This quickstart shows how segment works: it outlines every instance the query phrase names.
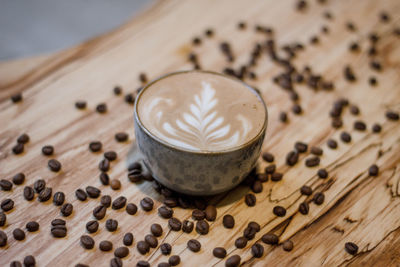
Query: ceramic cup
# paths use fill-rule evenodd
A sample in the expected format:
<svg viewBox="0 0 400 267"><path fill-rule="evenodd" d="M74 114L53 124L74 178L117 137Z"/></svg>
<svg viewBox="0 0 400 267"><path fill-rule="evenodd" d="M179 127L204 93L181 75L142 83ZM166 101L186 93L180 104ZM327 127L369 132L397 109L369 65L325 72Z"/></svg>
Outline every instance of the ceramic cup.
<svg viewBox="0 0 400 267"><path fill-rule="evenodd" d="M254 168L260 153L266 130L268 117L266 105L257 91L240 80L232 77L217 73L211 72L207 72L215 75L219 75L236 80L236 82L244 84L248 89L256 93L265 108L265 119L262 128L257 135L248 142L240 146L216 152L191 151L173 145L159 138L143 125L138 114L138 104L144 91L148 90L152 85L165 78L171 75L176 75L184 72L175 72L163 76L147 84L136 97L134 111L134 123L136 140L143 162L157 181L163 185L175 191L190 195L211 195L223 192L232 188L239 184L249 173Z"/></svg>

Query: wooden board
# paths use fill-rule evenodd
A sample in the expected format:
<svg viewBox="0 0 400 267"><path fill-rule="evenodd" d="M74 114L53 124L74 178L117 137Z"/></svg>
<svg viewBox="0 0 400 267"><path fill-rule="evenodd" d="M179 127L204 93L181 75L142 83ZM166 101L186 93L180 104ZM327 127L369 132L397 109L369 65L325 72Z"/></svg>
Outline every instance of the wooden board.
<svg viewBox="0 0 400 267"><path fill-rule="evenodd" d="M136 238L128 257L123 260L125 266L130 266L143 258L153 265L169 259L157 249L142 257L134 245L148 233L153 222L161 223L165 231L158 243L168 242L173 245L172 254L180 255L183 266L223 266L225 262L212 256L212 249L217 246L224 246L230 255L239 254L246 265L263 266L335 266L340 265L361 266L400 266L400 223L398 216L400 209L400 123L387 120L384 115L387 109L400 111L400 63L400 39L391 33L395 25L400 26L400 2L395 0L331 1L323 5L311 0L305 12L295 12L295 1L274 1L191 0L187 1L161 1L121 28L41 61L36 68L22 72L11 79L1 76L0 105L0 178L8 179L21 170L27 177L23 186L15 186L11 192L0 191L0 200L14 198L15 208L7 214L7 225L1 228L9 237L8 247L0 248L0 265L5 266L30 254L34 255L39 266L72 266L80 262L92 266L108 266L113 253L100 252L98 245L101 240L111 240L115 248L121 246L123 233L132 232ZM227 64L218 47L221 41L230 41L237 57L234 67L247 62L249 52L254 43L265 39L262 34L256 34L253 29L256 24L274 27L277 45L298 41L308 43L311 36L318 35L321 43L308 47L295 61L296 67L311 65L314 71L335 82L335 90L331 92L314 92L303 85L296 86L305 113L298 117L289 112L292 104L287 95L271 79L280 70L264 55L255 70L259 79L252 83L259 88L268 106L270 119L263 150L274 153L278 171L285 173L282 181L264 183L263 192L257 194L257 206L248 208L243 199L249 188L242 186L210 200L219 208L217 220L211 223L210 234L201 237L194 231L190 234L168 231L167 221L156 215L163 198L156 193L149 182L133 184L128 181L126 167L130 160L129 152L134 144L132 107L111 93L114 85L121 85L125 92L133 92L141 85L137 77L140 72L146 72L151 79L167 72L192 68L185 58L192 49L191 40L209 27L215 29L215 36L192 50L199 54L201 67L220 72ZM155 209L148 213L140 209L136 215L130 216L123 211L108 210L107 215L100 223L100 229L94 236L96 248L88 251L79 246L79 237L85 233L85 225L99 200L80 202L75 198L74 191L92 184L114 198L122 195L137 205L146 195L156 200ZM28 202L22 198L23 187L44 178L54 191L65 191L68 201L74 205L74 213L67 218L68 236L62 239L55 239L50 234L50 221L61 216L58 208L51 203ZM299 140L324 148L320 166L330 171L328 179L317 179L316 172L319 167L307 168L303 165L306 155L301 155L299 163L289 168L285 163L285 156ZM108 174L122 182L121 190L113 191L99 182L97 165L103 155L88 152L88 143L93 140L102 140L104 150L115 150L119 157ZM361 108L359 116L345 115L343 129L335 130L330 126L329 109L338 97L345 97ZM272 230L280 235L280 241L291 239L295 245L293 251L285 252L280 245L272 247L264 244L265 252L261 259L252 258L250 246L259 241L262 235ZM373 30L383 37L378 46L384 70L378 73L369 69L369 59L365 52L368 47L367 36ZM299 189L304 183L325 194L325 202L320 206L311 203L309 215L301 215L297 210L299 203L311 199L300 195ZM262 229L243 249L235 249L234 242L251 220L258 222ZM55 157L63 164L62 171L56 174L47 169L47 157L41 155L41 147L47 144L55 145ZM40 222L40 232L28 233L25 241L14 241L12 231L18 227L23 228L31 219ZM16 156L11 151L17 137L26 131L32 139L26 146L24 154ZM342 130L352 133L352 141L348 144L341 142L336 150L327 149L326 142L330 137L338 140ZM357 81L351 84L343 78L343 67L349 63L356 72ZM186 242L193 237L202 243L202 250L196 254L186 249ZM116 218L119 222L118 232L110 233L103 227L107 218ZM355 257L344 252L344 243L350 241L359 245L359 252ZM234 215L236 222L234 229L226 229L221 225L224 214ZM114 133L125 130L130 136L129 142L121 144L114 141ZM275 217L271 211L276 204L288 208L286 217ZM369 128L364 132L354 131L352 125L356 119L364 120ZM12 73L22 68L18 65L2 63L0 73ZM349 53L348 47L351 41L360 41L363 53ZM110 111L102 116L93 110L99 102L106 102ZM9 97L16 92L23 92L24 101L18 105L12 104ZM191 210L175 208L175 216L181 219L190 218ZM378 15L383 9L390 13L391 21L386 24L379 22ZM368 176L368 168L374 162L380 167L380 174L376 177ZM88 101L88 110L80 111L74 108L75 101L80 99ZM288 111L290 123L284 124L278 121L279 111ZM358 29L355 33L347 32L344 25L349 21L354 22ZM247 22L248 30L239 33L235 25L242 20ZM382 123L382 132L374 135L370 129L375 122ZM379 80L376 87L369 86L368 79L372 74ZM328 10L335 16L331 22L323 18L323 13ZM322 24L331 30L327 35L320 34ZM267 163L260 161L259 170L263 169Z"/></svg>

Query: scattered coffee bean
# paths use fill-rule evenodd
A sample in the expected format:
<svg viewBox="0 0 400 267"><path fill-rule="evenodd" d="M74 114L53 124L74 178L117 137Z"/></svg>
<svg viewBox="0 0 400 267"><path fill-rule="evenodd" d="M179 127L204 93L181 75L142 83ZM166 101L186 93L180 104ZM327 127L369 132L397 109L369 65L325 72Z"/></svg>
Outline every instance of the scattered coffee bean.
<svg viewBox="0 0 400 267"><path fill-rule="evenodd" d="M313 146L310 150L311 154L313 154L317 156L322 156L323 154L323 150L321 148Z"/></svg>
<svg viewBox="0 0 400 267"><path fill-rule="evenodd" d="M158 213L162 218L167 219L171 218L173 215L173 210L169 207L165 206L161 206L158 210Z"/></svg>
<svg viewBox="0 0 400 267"><path fill-rule="evenodd" d="M101 205L96 207L95 207L93 211L93 216L98 220L100 220L104 218L106 214L106 210L107 208L105 206Z"/></svg>
<svg viewBox="0 0 400 267"><path fill-rule="evenodd" d="M268 234L264 234L261 239L265 244L274 245L278 244L279 240L279 237L276 235L272 233L266 233Z"/></svg>
<svg viewBox="0 0 400 267"><path fill-rule="evenodd" d="M295 104L294 106L293 104L292 111L293 113L298 115L302 113L303 111L302 112L302 108L299 104Z"/></svg>
<svg viewBox="0 0 400 267"><path fill-rule="evenodd" d="M271 177L271 181L276 182L281 181L283 177L283 174L281 173L276 172L272 174Z"/></svg>
<svg viewBox="0 0 400 267"><path fill-rule="evenodd" d="M21 102L23 98L21 93L17 93L11 96L11 100L13 103L17 103Z"/></svg>
<svg viewBox="0 0 400 267"><path fill-rule="evenodd" d="M171 208L177 207L178 206L178 202L176 198L174 197L169 197L165 198L163 203L168 207Z"/></svg>
<svg viewBox="0 0 400 267"><path fill-rule="evenodd" d="M112 202L112 209L117 210L122 208L125 207L127 199L125 198L127 197L121 196L117 198Z"/></svg>
<svg viewBox="0 0 400 267"><path fill-rule="evenodd" d="M223 220L223 225L225 228L232 229L234 227L235 223L234 217L232 215L226 214L228 215L224 215Z"/></svg>
<svg viewBox="0 0 400 267"><path fill-rule="evenodd" d="M103 195L100 200L100 204L105 207L107 207L107 208L111 206L111 202L112 202L111 196L107 195Z"/></svg>
<svg viewBox="0 0 400 267"><path fill-rule="evenodd" d="M372 132L375 133L380 133L382 128L380 124L375 123L372 127Z"/></svg>
<svg viewBox="0 0 400 267"><path fill-rule="evenodd" d="M40 202L44 202L49 200L51 198L52 194L52 188L48 187L47 187L39 193L38 199Z"/></svg>
<svg viewBox="0 0 400 267"><path fill-rule="evenodd" d="M17 138L17 143L21 143L24 144L28 143L30 139L29 135L28 135L25 133L21 135Z"/></svg>
<svg viewBox="0 0 400 267"><path fill-rule="evenodd" d="M148 243L151 248L156 248L158 246L158 242L157 238L153 235L151 234L149 234L145 236L144 240Z"/></svg>
<svg viewBox="0 0 400 267"><path fill-rule="evenodd" d="M128 135L127 133L123 132L119 132L115 134L115 138L117 142L123 142L127 141L129 136Z"/></svg>
<svg viewBox="0 0 400 267"><path fill-rule="evenodd" d="M113 93L116 95L120 95L121 94L123 90L121 86L115 86L113 89Z"/></svg>
<svg viewBox="0 0 400 267"><path fill-rule="evenodd" d="M59 224L57 225L52 225L51 230L51 234L56 238L62 238L66 236L67 234L67 229L65 225L66 224Z"/></svg>
<svg viewBox="0 0 400 267"><path fill-rule="evenodd" d="M101 192L98 188L91 186L87 186L86 188L86 192L89 197L92 198L98 198L100 196Z"/></svg>
<svg viewBox="0 0 400 267"><path fill-rule="evenodd" d="M266 166L264 170L266 174L270 174L274 173L276 169L276 165L275 164L271 164L267 166L267 168Z"/></svg>
<svg viewBox="0 0 400 267"><path fill-rule="evenodd" d="M13 176L12 180L15 185L19 185L23 184L25 180L25 176L24 173L17 173L17 174Z"/></svg>
<svg viewBox="0 0 400 267"><path fill-rule="evenodd" d="M149 262L144 260L141 260L137 262L136 267L150 267L150 266ZM166 263L168 267L169 265L170 267L169 263Z"/></svg>
<svg viewBox="0 0 400 267"><path fill-rule="evenodd" d="M300 209L298 209L300 213L304 215L308 214L309 210L309 206L307 202L302 202L301 204L300 202L299 208Z"/></svg>
<svg viewBox="0 0 400 267"><path fill-rule="evenodd" d="M208 37L212 37L214 34L214 30L210 28L205 30L205 35Z"/></svg>
<svg viewBox="0 0 400 267"><path fill-rule="evenodd" d="M261 230L261 226L256 222L254 221L252 221L248 223L248 227L251 228L252 228L257 232L259 232Z"/></svg>
<svg viewBox="0 0 400 267"><path fill-rule="evenodd" d="M341 140L346 143L352 142L351 141L352 139L350 134L346 132L342 132L340 136Z"/></svg>
<svg viewBox="0 0 400 267"><path fill-rule="evenodd" d="M2 227L6 224L7 218L6 214L4 212L0 212L0 227Z"/></svg>
<svg viewBox="0 0 400 267"><path fill-rule="evenodd" d="M86 229L89 233L93 233L97 232L99 225L99 224L96 220L92 220L86 223Z"/></svg>
<svg viewBox="0 0 400 267"><path fill-rule="evenodd" d="M3 247L7 245L7 239L8 239L6 234L4 234L6 233L0 230L0 247Z"/></svg>
<svg viewBox="0 0 400 267"><path fill-rule="evenodd" d="M18 228L17 228L13 230L13 236L15 240L21 241L25 239L25 233L22 229Z"/></svg>
<svg viewBox="0 0 400 267"><path fill-rule="evenodd" d="M92 237L91 237L87 235L82 235L80 239L81 245L86 249L92 249L94 247L95 243L95 242Z"/></svg>
<svg viewBox="0 0 400 267"><path fill-rule="evenodd" d="M257 243L255 244L251 247L251 252L253 256L253 257L257 258L261 258L263 256L264 252L264 247L260 244Z"/></svg>
<svg viewBox="0 0 400 267"><path fill-rule="evenodd" d="M116 257L110 260L110 267L122 267L123 265L123 263L121 259L120 258L116 258Z"/></svg>
<svg viewBox="0 0 400 267"><path fill-rule="evenodd" d="M247 206L251 207L255 206L256 202L256 198L255 195L248 193L250 194L246 194L245 197L245 202Z"/></svg>
<svg viewBox="0 0 400 267"><path fill-rule="evenodd" d="M317 156L316 156L306 159L305 164L307 167L313 167L318 166L320 162L320 158Z"/></svg>
<svg viewBox="0 0 400 267"><path fill-rule="evenodd" d="M399 113L392 111L387 111L385 114L386 118L389 120L394 121L398 121L399 119Z"/></svg>
<svg viewBox="0 0 400 267"><path fill-rule="evenodd" d="M118 221L113 219L108 219L105 224L106 229L110 232L113 232L117 230L118 226Z"/></svg>
<svg viewBox="0 0 400 267"><path fill-rule="evenodd" d="M294 147L298 153L303 153L307 152L308 146L306 143L298 141L299 142L296 142Z"/></svg>
<svg viewBox="0 0 400 267"><path fill-rule="evenodd" d="M274 160L274 155L268 152L264 152L263 154L262 152L262 158L267 162L273 162Z"/></svg>
<svg viewBox="0 0 400 267"><path fill-rule="evenodd" d="M110 187L114 190L119 190L121 187L121 182L117 179L112 179L110 183Z"/></svg>
<svg viewBox="0 0 400 267"><path fill-rule="evenodd" d="M225 248L221 247L217 247L213 249L213 255L217 258L221 258L221 259L226 257L227 253Z"/></svg>
<svg viewBox="0 0 400 267"><path fill-rule="evenodd" d="M358 247L355 243L351 242L346 242L345 245L345 251L350 254L352 255L356 255L358 251Z"/></svg>
<svg viewBox="0 0 400 267"><path fill-rule="evenodd" d="M10 263L10 267L22 267L22 266L21 262L17 261L13 261Z"/></svg>
<svg viewBox="0 0 400 267"><path fill-rule="evenodd" d="M227 267L236 267L240 266L241 258L239 255L234 255L232 256L231 256L226 260L225 265Z"/></svg>
<svg viewBox="0 0 400 267"><path fill-rule="evenodd" d="M286 240L288 241L283 242L282 246L285 251L291 251L293 248L293 242L290 240Z"/></svg>
<svg viewBox="0 0 400 267"><path fill-rule="evenodd" d="M85 201L87 199L87 195L85 191L81 189L77 189L75 192L75 196L76 196L78 200L83 201Z"/></svg>
<svg viewBox="0 0 400 267"><path fill-rule="evenodd" d="M343 123L342 119L340 118L334 118L332 121L331 126L332 124L332 127L337 129L341 127L342 127Z"/></svg>
<svg viewBox="0 0 400 267"><path fill-rule="evenodd" d="M127 247L123 246L124 247L118 247L114 252L114 256L118 258L125 258L129 253L129 249Z"/></svg>
<svg viewBox="0 0 400 267"><path fill-rule="evenodd" d="M363 131L366 130L367 127L365 123L361 121L355 121L354 124L354 129L359 131Z"/></svg>
<svg viewBox="0 0 400 267"><path fill-rule="evenodd" d="M1 179L0 182L0 186L3 191L10 191L12 189L13 185L10 181L3 179Z"/></svg>
<svg viewBox="0 0 400 267"><path fill-rule="evenodd" d="M134 237L132 233L126 233L123 238L123 244L126 246L131 246L133 243Z"/></svg>
<svg viewBox="0 0 400 267"><path fill-rule="evenodd" d="M213 205L208 205L205 210L205 217L207 221L215 221L217 214L217 210L215 206Z"/></svg>
<svg viewBox="0 0 400 267"><path fill-rule="evenodd" d="M40 226L38 225L40 224L35 221L31 221L26 224L26 228L28 232L34 232L38 231Z"/></svg>
<svg viewBox="0 0 400 267"><path fill-rule="evenodd" d="M311 187L304 185L300 188L300 191L302 195L306 195L308 196L312 194L312 192L313 192Z"/></svg>
<svg viewBox="0 0 400 267"><path fill-rule="evenodd" d="M65 194L62 192L56 192L53 197L53 201L54 205L59 206L60 206L64 203L65 199Z"/></svg>
<svg viewBox="0 0 400 267"><path fill-rule="evenodd" d="M101 151L102 147L102 143L99 141L94 141L90 142L89 146L89 150L92 152L97 152Z"/></svg>
<svg viewBox="0 0 400 267"><path fill-rule="evenodd" d="M103 114L107 112L107 107L106 103L101 103L96 106L96 111L101 114Z"/></svg>
<svg viewBox="0 0 400 267"><path fill-rule="evenodd" d="M344 75L346 80L350 82L352 82L356 81L356 77L351 67L350 66L346 66L344 69Z"/></svg>
<svg viewBox="0 0 400 267"><path fill-rule="evenodd" d="M194 239L190 239L187 243L187 245L188 249L192 251L192 252L196 252L200 251L201 247L201 243L198 240Z"/></svg>
<svg viewBox="0 0 400 267"><path fill-rule="evenodd" d="M6 199L2 201L0 206L2 210L7 212L8 211L12 210L14 206L14 201L11 199Z"/></svg>
<svg viewBox="0 0 400 267"><path fill-rule="evenodd" d="M108 151L104 153L104 158L105 158L110 161L113 161L117 159L117 153L114 151Z"/></svg>
<svg viewBox="0 0 400 267"><path fill-rule="evenodd" d="M285 112L281 112L279 115L279 120L284 123L288 121L287 113Z"/></svg>
<svg viewBox="0 0 400 267"><path fill-rule="evenodd" d="M110 167L110 163L108 159L104 159L100 161L98 167L100 171L105 172L109 171Z"/></svg>
<svg viewBox="0 0 400 267"><path fill-rule="evenodd" d="M58 160L54 159L50 159L48 162L48 166L51 171L56 172L60 171L61 169L61 164Z"/></svg>
<svg viewBox="0 0 400 267"><path fill-rule="evenodd" d="M36 261L34 257L31 255L29 255L25 257L23 263L24 261L24 266L27 267L34 267L36 265Z"/></svg>
<svg viewBox="0 0 400 267"><path fill-rule="evenodd" d="M79 100L81 101L77 101L75 102L75 106L76 108L81 110L86 108L87 104L86 101L85 101Z"/></svg>
<svg viewBox="0 0 400 267"><path fill-rule="evenodd" d="M132 203L128 203L126 206L126 212L130 215L135 215L137 212L137 207L136 205Z"/></svg>
<svg viewBox="0 0 400 267"><path fill-rule="evenodd" d="M292 151L288 153L286 157L286 161L287 165L292 166L294 166L298 161L298 157L299 157L297 152L296 151Z"/></svg>
<svg viewBox="0 0 400 267"><path fill-rule="evenodd" d="M251 227L246 227L243 232L243 236L248 240L250 240L254 239L256 232L257 232L256 229L255 229Z"/></svg>
<svg viewBox="0 0 400 267"><path fill-rule="evenodd" d="M100 179L101 184L105 185L109 185L110 181L110 179L107 173L103 172L101 172L99 176L99 181Z"/></svg>
<svg viewBox="0 0 400 267"><path fill-rule="evenodd" d="M165 255L169 255L171 252L172 248L170 244L168 243L164 243L160 245L160 249L162 254Z"/></svg>
<svg viewBox="0 0 400 267"><path fill-rule="evenodd" d="M206 220L201 220L196 222L196 232L200 234L200 235L204 235L208 234L209 230L209 225Z"/></svg>
<svg viewBox="0 0 400 267"><path fill-rule="evenodd" d="M168 259L168 263L172 266L177 266L181 261L180 257L178 255L174 255L172 256Z"/></svg>
<svg viewBox="0 0 400 267"><path fill-rule="evenodd" d="M283 217L286 215L286 209L284 207L280 206L276 206L273 208L273 212L276 216Z"/></svg>
<svg viewBox="0 0 400 267"><path fill-rule="evenodd" d="M19 154L22 154L24 151L24 144L18 143L14 146L13 145L12 152L17 155Z"/></svg>
<svg viewBox="0 0 400 267"><path fill-rule="evenodd" d="M147 211L151 211L152 210L154 205L154 201L150 198L148 197L143 198L140 202L140 206L141 206L143 210Z"/></svg>
<svg viewBox="0 0 400 267"><path fill-rule="evenodd" d="M71 215L73 211L73 205L70 203L66 203L62 205L61 210L60 210L62 215L65 217L67 217Z"/></svg>
<svg viewBox="0 0 400 267"><path fill-rule="evenodd" d="M60 218L52 220L51 225L54 226L60 226L60 225L64 226L66 225L66 221L62 219L58 219Z"/></svg>
<svg viewBox="0 0 400 267"><path fill-rule="evenodd" d="M374 164L370 166L369 171L369 175L372 176L377 176L379 173L379 167L375 164Z"/></svg>
<svg viewBox="0 0 400 267"><path fill-rule="evenodd" d="M268 175L269 174L264 173L260 173L258 174L257 175L257 180L261 182L262 183L263 183L267 182L269 178Z"/></svg>
<svg viewBox="0 0 400 267"><path fill-rule="evenodd" d="M194 224L193 222L188 220L184 220L182 223L182 231L186 233L190 233L192 232L194 228Z"/></svg>
<svg viewBox="0 0 400 267"><path fill-rule="evenodd" d="M104 241L101 241L99 245L99 249L102 251L111 251L113 248L113 243L107 240L102 240Z"/></svg>
<svg viewBox="0 0 400 267"><path fill-rule="evenodd" d="M195 220L203 220L205 217L205 212L201 210L195 209L192 212L192 218Z"/></svg>
<svg viewBox="0 0 400 267"><path fill-rule="evenodd" d="M33 200L34 196L34 192L33 188L29 186L25 186L23 192L24 198L29 201Z"/></svg>
<svg viewBox="0 0 400 267"><path fill-rule="evenodd" d="M160 224L159 224L156 223L152 224L150 229L152 234L156 237L160 237L162 235L163 231L163 230Z"/></svg>
<svg viewBox="0 0 400 267"><path fill-rule="evenodd" d="M53 155L54 151L54 147L50 145L45 145L47 146L43 146L42 149L42 154L46 156L48 156Z"/></svg>
<svg viewBox="0 0 400 267"><path fill-rule="evenodd" d="M333 139L329 139L327 142L328 147L332 149L336 149L338 145L337 146L337 142Z"/></svg>
<svg viewBox="0 0 400 267"><path fill-rule="evenodd" d="M43 179L39 179L35 181L34 184L34 189L36 193L40 193L41 191L45 189L46 185L46 183Z"/></svg>
<svg viewBox="0 0 400 267"><path fill-rule="evenodd" d="M325 197L323 193L321 192L317 192L313 197L313 202L318 205L321 205L324 201Z"/></svg>
<svg viewBox="0 0 400 267"><path fill-rule="evenodd" d="M139 253L143 255L149 252L150 248L149 244L147 242L143 241L139 241L137 244L137 249Z"/></svg>

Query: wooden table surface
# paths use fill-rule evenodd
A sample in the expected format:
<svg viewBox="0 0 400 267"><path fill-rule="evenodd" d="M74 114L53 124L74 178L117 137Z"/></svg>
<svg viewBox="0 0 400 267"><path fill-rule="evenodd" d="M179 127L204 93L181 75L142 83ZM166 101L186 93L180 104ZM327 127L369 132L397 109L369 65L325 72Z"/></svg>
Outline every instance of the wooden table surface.
<svg viewBox="0 0 400 267"><path fill-rule="evenodd" d="M100 252L98 245L103 239L112 241L115 248L122 245L122 236L131 231L136 239L128 257L123 260L125 266L131 266L143 258L153 265L168 260L157 247L144 256L138 253L135 244L149 233L151 223L158 222L165 231L158 241L172 243L172 255L180 255L183 266L223 266L225 261L212 256L212 248L219 246L226 247L229 256L239 254L244 265L267 266L400 266L400 123L384 117L387 110L400 111L400 38L391 32L400 25L400 2L396 0L336 0L321 4L316 1L308 1L308 7L302 13L295 10L295 1L172 0L159 2L119 29L62 52L26 60L0 63L0 178L10 180L15 173L22 172L26 175L25 184L18 186L14 185L12 191L0 191L0 201L11 197L15 202L15 208L7 213L7 224L0 229L8 235L8 246L0 248L0 266L8 266L12 260L22 261L26 255L34 255L38 266L73 266L78 263L94 266L108 266L113 252ZM215 222L211 222L209 235L200 236L194 230L191 234L169 231L166 219L157 216L157 208L162 205L163 198L153 188L150 182L134 184L128 181L126 167L130 160L129 154L135 142L132 116L133 106L125 103L122 96L113 96L112 89L117 85L121 85L125 93L134 92L140 85L138 74L144 71L151 80L164 73L193 68L186 58L190 51L197 52L203 69L218 71L229 65L219 50L220 41L229 41L237 58L232 66L237 67L248 61L249 53L256 42L265 41L265 35L253 31L256 24L271 26L278 46L295 42L306 43L306 48L293 62L300 69L307 65L326 79L335 81L334 91L314 91L303 85L295 85L303 111L302 115L295 115L290 111L292 104L287 94L271 80L281 69L263 54L255 70L258 80L245 80L260 89L269 109L269 123L263 150L274 154L278 171L284 174L282 181L263 183L263 192L256 194L256 207L247 207L243 198L250 190L246 185L210 199L210 203L217 205L218 215ZM93 250L85 250L80 245L80 235L86 234L85 223L92 219L92 210L99 204L99 199L80 202L75 197L75 189L96 186L114 199L122 195L137 205L147 195L155 200L155 208L150 213L139 209L134 217L123 211L108 210L105 218L100 221L99 231L92 235L97 244ZM50 221L61 216L60 209L50 202L26 201L22 195L24 186L31 185L41 177L55 191L64 191L68 202L74 205L74 213L67 218L68 237L56 239L50 235ZM103 151L116 150L119 159L113 163L108 175L121 181L122 188L116 191L100 184L98 164L103 154L89 152L88 143L99 139L103 144ZM285 164L285 158L297 140L325 150L319 167L307 168L304 163L309 153L301 154L299 162L291 168ZM342 129L332 129L329 114L332 104L342 96L360 108L360 115L352 116L346 108ZM299 189L305 183L316 191L325 192L325 202L319 206L311 202L308 216L298 212L299 204L312 198L301 195ZM373 31L380 35L377 58L383 63L383 70L379 72L370 69L368 52L368 34ZM262 228L244 249L237 249L233 243L243 232L249 221L257 221ZM269 246L260 241L261 236L271 231L279 235L281 242L290 239L295 245L291 252L284 251L281 246ZM40 222L40 231L27 234L25 241L15 241L11 231L33 220ZM62 163L62 170L56 174L47 168L48 157L41 155L41 147L49 143L55 147L54 157ZM21 133L29 133L30 139L22 155L14 155L11 150ZM204 30L209 27L215 30L215 37L203 39L201 46L191 46L193 36L203 36ZM264 256L258 260L251 256L251 247L256 241L265 247ZM107 218L116 218L119 222L119 230L111 234L103 227ZM351 65L358 80L350 84L343 76L344 65ZM202 244L201 252L195 253L186 248L187 240L197 238ZM225 214L234 215L236 222L234 229L224 229L222 219ZM182 220L191 217L191 209L174 208L174 216ZM360 249L354 257L344 251L345 242L355 242ZM287 208L286 217L276 217L271 211L276 204ZM129 133L129 142L117 143L113 134L122 131ZM367 125L367 131L354 131L354 120L363 120ZM23 92L23 102L14 105L8 98L18 92ZM106 102L109 110L103 115L95 112L96 104ZM86 99L88 106L85 111L75 109L74 102ZM360 42L361 52L351 53L348 48L352 41ZM339 137L343 130L351 133L352 141L344 144ZM329 173L328 179L319 179L315 173L323 166ZM379 22L380 11L387 11L392 19L387 23ZM369 176L368 169L375 162L379 167L379 176ZM278 118L281 111L288 111L289 123L281 123ZM331 137L338 141L338 149L329 149L326 143ZM382 124L381 134L372 133L371 128L374 123ZM356 32L346 31L346 24L351 20L356 26ZM378 79L377 86L371 87L367 81L372 75ZM236 24L244 20L248 26L246 30L239 31ZM319 43L311 46L308 41L315 35L319 36ZM331 21L323 17L325 10L334 14ZM260 159L258 168L260 172L268 165ZM321 25L329 27L329 34L321 34Z"/></svg>

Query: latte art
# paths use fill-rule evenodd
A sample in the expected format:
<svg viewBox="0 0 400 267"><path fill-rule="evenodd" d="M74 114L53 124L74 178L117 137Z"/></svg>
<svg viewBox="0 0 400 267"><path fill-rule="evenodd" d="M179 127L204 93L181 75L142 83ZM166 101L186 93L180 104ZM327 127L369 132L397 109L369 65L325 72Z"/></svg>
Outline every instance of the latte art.
<svg viewBox="0 0 400 267"><path fill-rule="evenodd" d="M172 145L194 151L218 151L244 144L257 134L262 128L266 114L262 103L258 97L244 85L226 77L210 73L182 73L166 77L156 82L144 91L138 103L138 114L145 127L154 135Z"/></svg>

